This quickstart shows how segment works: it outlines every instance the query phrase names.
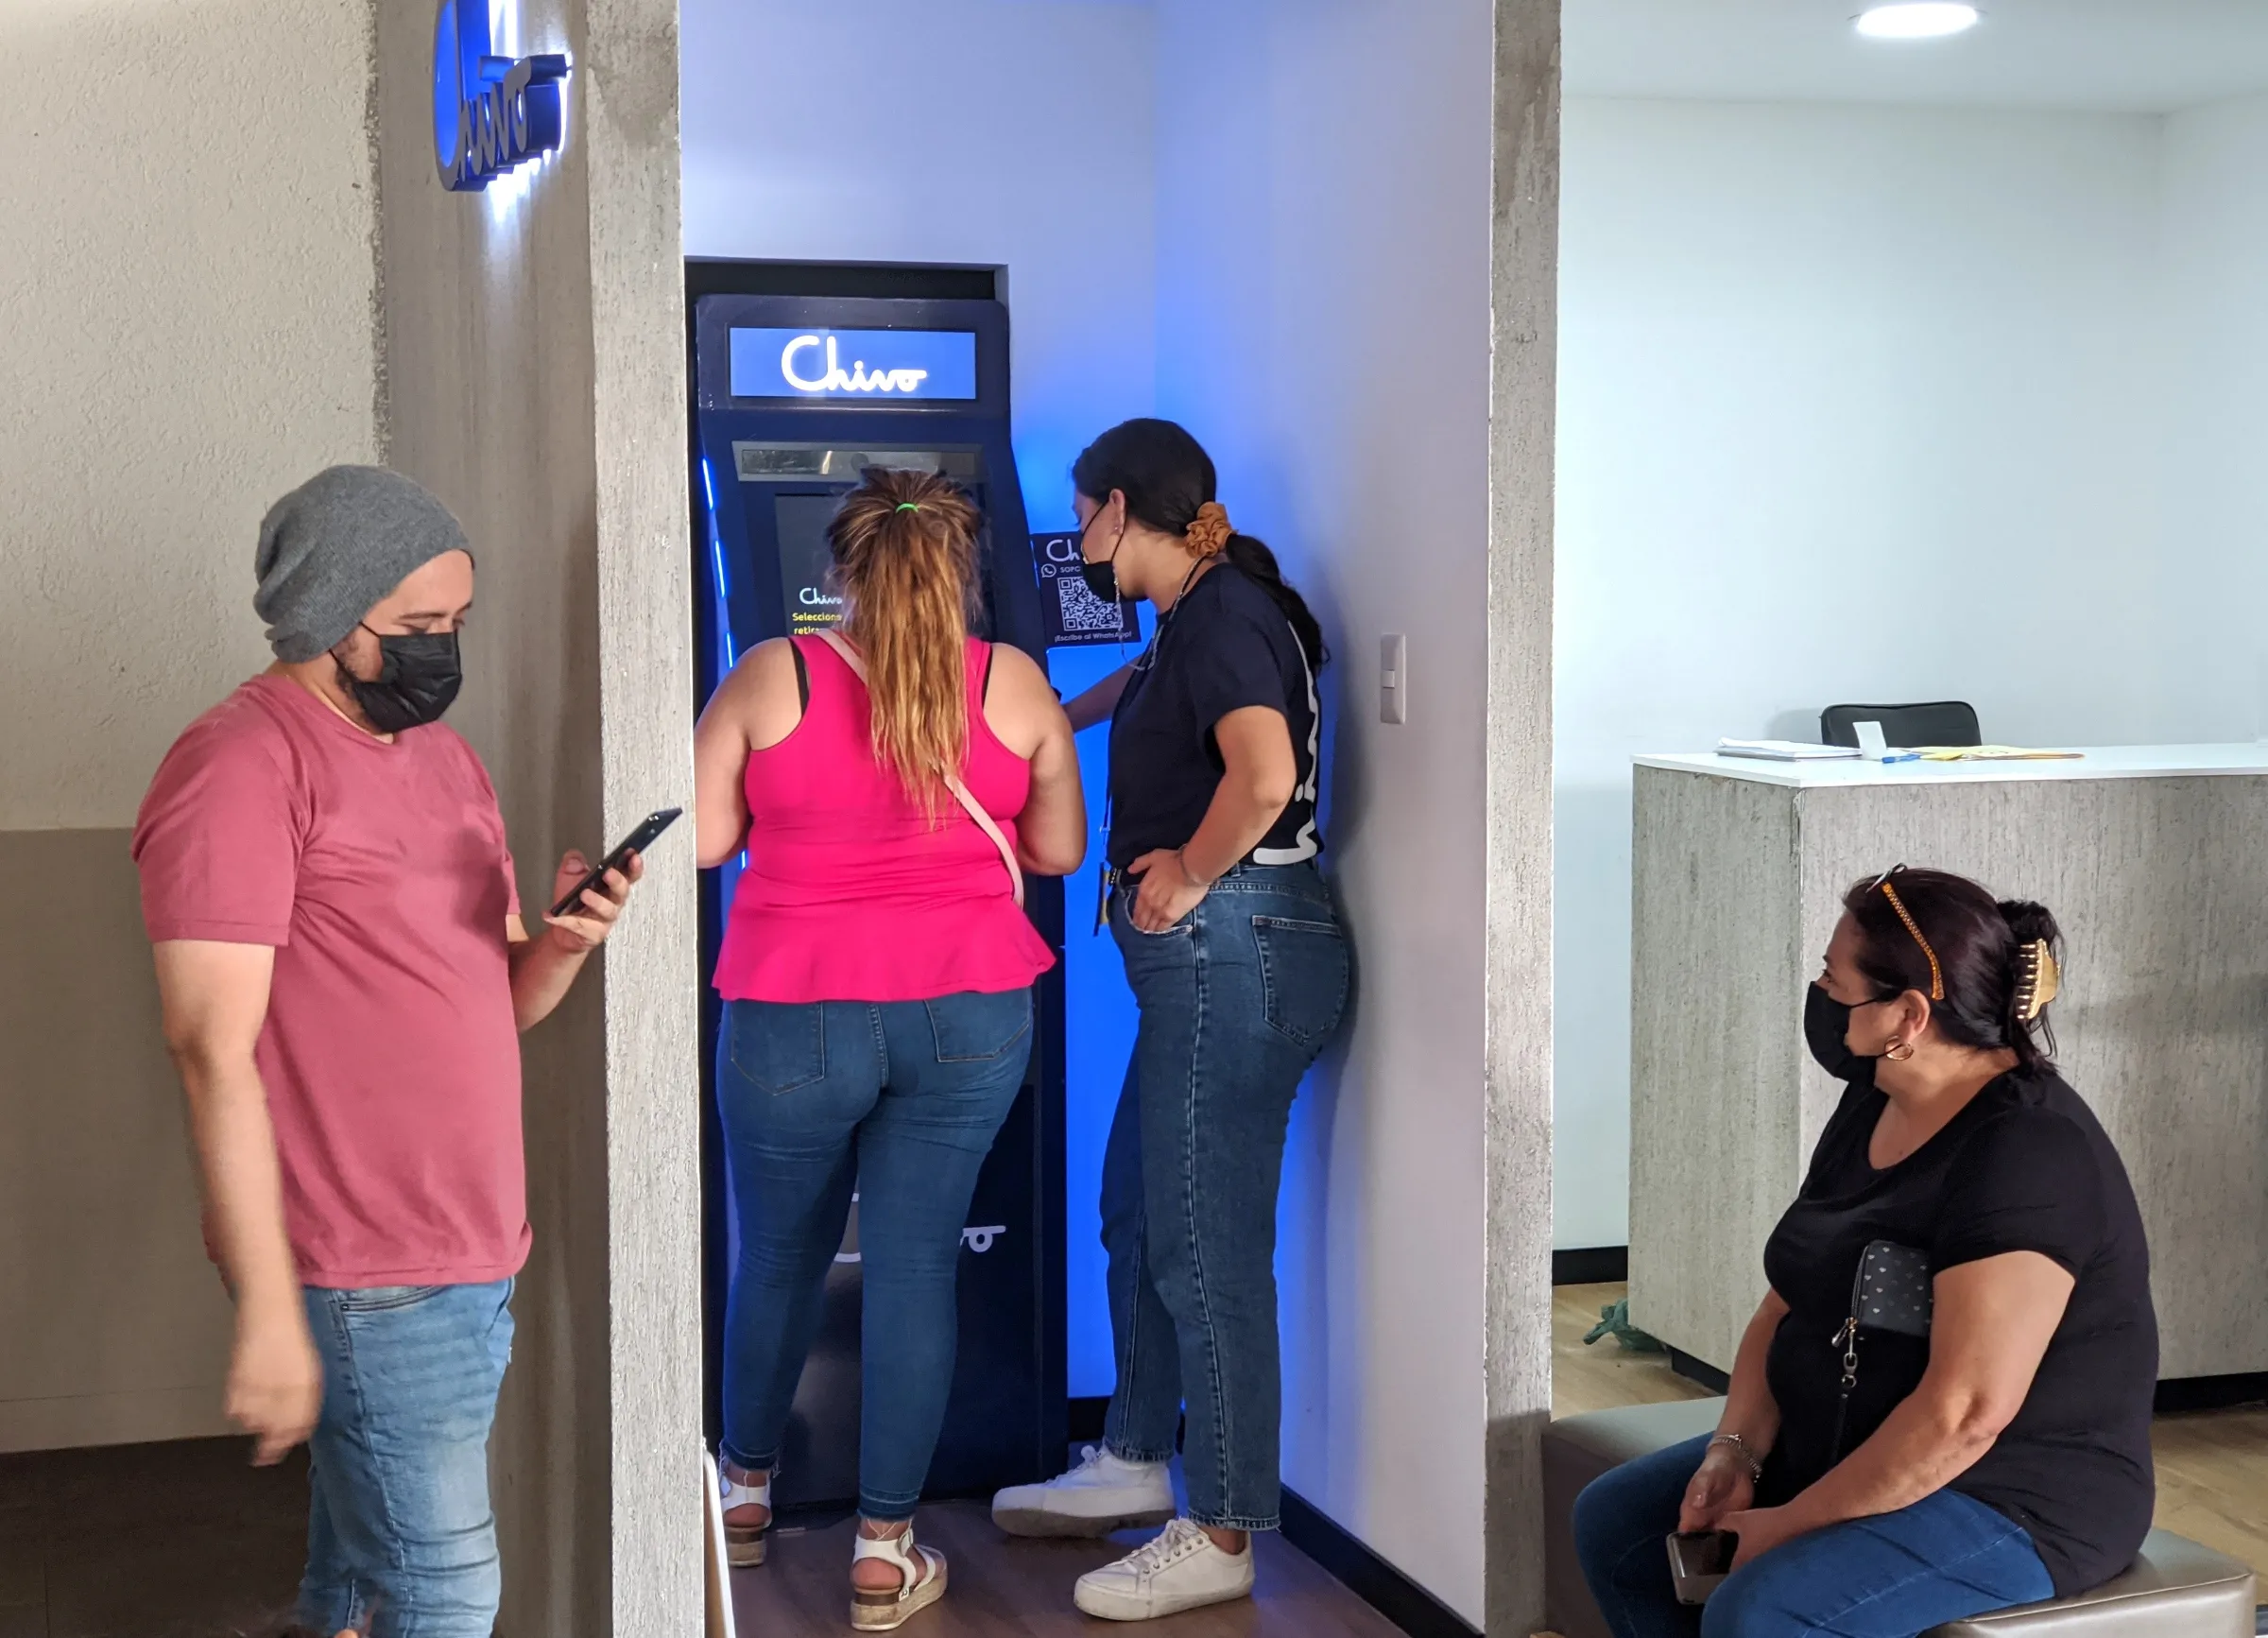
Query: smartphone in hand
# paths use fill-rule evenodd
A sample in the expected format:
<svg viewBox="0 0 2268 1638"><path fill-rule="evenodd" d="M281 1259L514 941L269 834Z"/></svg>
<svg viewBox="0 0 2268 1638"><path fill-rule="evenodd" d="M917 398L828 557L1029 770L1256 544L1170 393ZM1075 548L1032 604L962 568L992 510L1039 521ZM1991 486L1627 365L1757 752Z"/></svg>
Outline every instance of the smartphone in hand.
<svg viewBox="0 0 2268 1638"><path fill-rule="evenodd" d="M622 869L631 854L644 853L680 815L682 810L675 807L661 810L649 815L632 833L606 855L604 859L556 904L548 913L553 917L559 917L581 905L584 892L599 888L610 871Z"/></svg>
<svg viewBox="0 0 2268 1638"><path fill-rule="evenodd" d="M1738 1535L1722 1529L1674 1533L1666 1541L1675 1596L1680 1605L1702 1605L1729 1573L1738 1546Z"/></svg>

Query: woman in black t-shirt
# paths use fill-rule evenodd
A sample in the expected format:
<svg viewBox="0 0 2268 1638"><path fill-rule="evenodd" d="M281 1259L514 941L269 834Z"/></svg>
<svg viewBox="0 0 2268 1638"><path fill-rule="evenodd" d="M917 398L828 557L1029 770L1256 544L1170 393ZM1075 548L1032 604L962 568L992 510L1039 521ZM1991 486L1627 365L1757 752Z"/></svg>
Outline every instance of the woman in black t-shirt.
<svg viewBox="0 0 2268 1638"><path fill-rule="evenodd" d="M1901 868L1853 888L1807 1004L1805 1031L1814 1057L1848 1086L1819 1141L1804 1183L1764 1249L1769 1288L1741 1344L1718 1433L1619 1467L1583 1492L1574 1522L1586 1575L1618 1638L1691 1637L1693 1612L1674 1601L1662 1537L1672 1530L1724 1529L1740 1539L1734 1572L1707 1603L1702 1630L1760 1638L1821 1630L1899 1638L1991 1609L2082 1592L2124 1570L2150 1526L2155 1494L2149 1430L2158 1352L2143 1228L2125 1169L2102 1127L2040 1049L2058 980L2056 923L2035 903L2002 903L1964 877Z"/></svg>
<svg viewBox="0 0 2268 1638"><path fill-rule="evenodd" d="M1131 595L1157 607L1156 635L1141 661L1071 706L1074 723L1111 715L1107 908L1140 1012L1138 1037L1105 1155L1102 1208L1117 1371L1103 1448L1060 1479L1001 1492L993 1515L1016 1534L1100 1536L1139 1522L1167 1524L1160 1538L1078 1581L1077 1607L1103 1619L1140 1620L1248 1595L1254 1582L1248 1532L1278 1526L1280 1390L1273 1256L1278 1189L1289 1112L1300 1080L1336 1027L1348 992L1349 957L1331 895L1315 867L1320 629L1264 545L1233 530L1216 498L1214 467L1194 438L1173 422L1137 420L1104 433L1074 466L1075 498L1090 586L1106 602ZM1167 1468L1184 1414L1189 1517L1177 1519Z"/></svg>

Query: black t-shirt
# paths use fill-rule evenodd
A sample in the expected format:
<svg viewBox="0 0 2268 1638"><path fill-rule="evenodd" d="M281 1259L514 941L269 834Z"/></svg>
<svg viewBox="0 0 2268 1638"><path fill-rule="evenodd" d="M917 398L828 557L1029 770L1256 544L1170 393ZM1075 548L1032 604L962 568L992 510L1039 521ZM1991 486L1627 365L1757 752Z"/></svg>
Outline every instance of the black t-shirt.
<svg viewBox="0 0 2268 1638"><path fill-rule="evenodd" d="M1196 833L1225 770L1213 732L1220 719L1237 709L1263 705L1286 717L1295 755L1297 793L1251 855L1253 863L1285 865L1314 857L1319 851L1315 809L1319 714L1312 671L1287 618L1263 587L1226 561L1200 577L1160 620L1145 663L1138 664L1113 714L1110 735L1108 863L1121 870L1150 851L1181 847Z"/></svg>
<svg viewBox="0 0 2268 1638"><path fill-rule="evenodd" d="M2127 1568L2151 1525L2155 1496L2150 1430L2158 1341L2143 1227L2122 1159L2083 1099L2050 1069L2019 1070L1998 1078L1912 1157L1880 1172L1867 1161L1868 1143L1887 1099L1873 1084L1873 1060L1851 1059L1844 1069L1850 1085L1821 1137L1800 1193L1767 1242L1764 1266L1772 1286L1791 1306L1768 1351L1767 1380L1783 1420L1762 1489L1767 1503L1787 1501L1831 1468L1843 1370L1840 1330L1850 1312L1854 1278L1864 1245L1878 1239L1926 1251L1931 1273L2019 1250L2044 1254L2074 1276L2076 1284L2019 1414L1977 1464L1950 1483L2028 1530L2060 1597L2094 1587ZM1926 1340L1869 1327L1859 1332L1857 1384L1851 1395L1841 1454L1856 1449L1918 1384L1929 1354Z"/></svg>

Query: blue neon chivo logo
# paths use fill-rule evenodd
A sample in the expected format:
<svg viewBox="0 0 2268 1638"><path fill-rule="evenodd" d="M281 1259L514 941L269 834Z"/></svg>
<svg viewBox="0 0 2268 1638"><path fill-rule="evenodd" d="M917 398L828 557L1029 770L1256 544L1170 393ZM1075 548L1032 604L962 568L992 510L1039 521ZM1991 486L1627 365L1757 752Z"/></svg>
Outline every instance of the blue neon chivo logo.
<svg viewBox="0 0 2268 1638"><path fill-rule="evenodd" d="M738 327L730 331L730 385L732 397L857 400L973 400L977 398L975 333L967 331Z"/></svg>
<svg viewBox="0 0 2268 1638"><path fill-rule="evenodd" d="M437 16L433 63L435 136L438 170L443 185L454 191L477 191L507 172L558 147L563 133L562 93L570 63L563 54L536 55L514 60L494 55L488 0L441 0Z"/></svg>

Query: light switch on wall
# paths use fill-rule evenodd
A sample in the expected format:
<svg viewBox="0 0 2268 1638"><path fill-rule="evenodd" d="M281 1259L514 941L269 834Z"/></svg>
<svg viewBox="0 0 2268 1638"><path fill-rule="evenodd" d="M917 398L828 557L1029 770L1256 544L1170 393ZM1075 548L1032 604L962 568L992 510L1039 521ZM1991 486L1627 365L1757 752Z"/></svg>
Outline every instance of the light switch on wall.
<svg viewBox="0 0 2268 1638"><path fill-rule="evenodd" d="M1380 719L1386 724L1404 724L1407 719L1407 647L1405 634L1387 633L1381 640Z"/></svg>

